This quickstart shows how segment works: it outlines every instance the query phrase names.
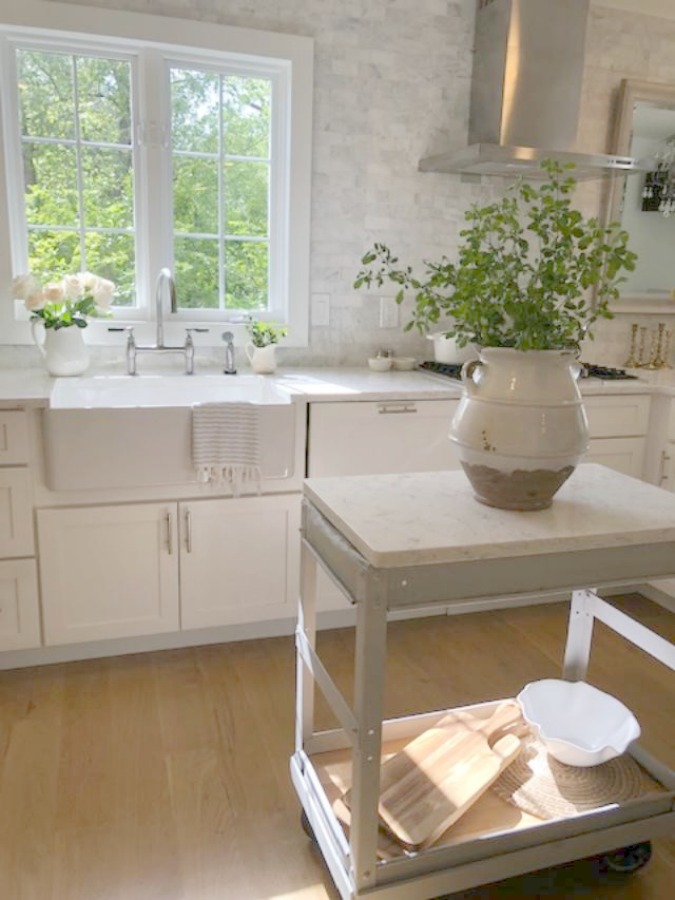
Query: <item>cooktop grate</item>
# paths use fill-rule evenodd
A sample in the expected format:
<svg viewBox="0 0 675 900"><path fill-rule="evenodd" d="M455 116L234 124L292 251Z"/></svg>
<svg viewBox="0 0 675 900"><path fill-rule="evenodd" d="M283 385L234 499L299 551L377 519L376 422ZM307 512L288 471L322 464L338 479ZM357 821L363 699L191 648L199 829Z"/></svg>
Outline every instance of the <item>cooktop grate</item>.
<svg viewBox="0 0 675 900"><path fill-rule="evenodd" d="M637 376L627 373L625 369L608 367L585 363L582 363L582 372L580 377L585 378L596 378L604 380L635 380ZM448 377L460 381L462 365L458 364L442 363L434 361L426 361L421 363L418 368Z"/></svg>

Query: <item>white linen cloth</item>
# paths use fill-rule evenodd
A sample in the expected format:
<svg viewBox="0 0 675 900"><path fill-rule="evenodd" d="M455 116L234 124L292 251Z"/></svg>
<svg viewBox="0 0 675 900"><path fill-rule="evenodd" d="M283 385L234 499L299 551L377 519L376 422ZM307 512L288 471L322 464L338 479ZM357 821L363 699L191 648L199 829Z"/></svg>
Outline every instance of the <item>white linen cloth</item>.
<svg viewBox="0 0 675 900"><path fill-rule="evenodd" d="M259 406L251 403L224 403L195 404L192 408L192 456L198 480L204 483L210 482L229 485L235 497L247 488L260 493L261 486Z"/></svg>

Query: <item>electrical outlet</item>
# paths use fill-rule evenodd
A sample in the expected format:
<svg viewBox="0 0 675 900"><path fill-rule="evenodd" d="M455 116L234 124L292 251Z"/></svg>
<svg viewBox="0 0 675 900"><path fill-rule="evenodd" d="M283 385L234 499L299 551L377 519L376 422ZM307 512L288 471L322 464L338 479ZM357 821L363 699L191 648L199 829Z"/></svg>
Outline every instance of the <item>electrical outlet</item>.
<svg viewBox="0 0 675 900"><path fill-rule="evenodd" d="M330 294L313 294L311 300L311 324L315 327L328 327L330 324Z"/></svg>
<svg viewBox="0 0 675 900"><path fill-rule="evenodd" d="M394 297L381 296L380 299L380 328L387 328L391 329L399 327L399 307Z"/></svg>

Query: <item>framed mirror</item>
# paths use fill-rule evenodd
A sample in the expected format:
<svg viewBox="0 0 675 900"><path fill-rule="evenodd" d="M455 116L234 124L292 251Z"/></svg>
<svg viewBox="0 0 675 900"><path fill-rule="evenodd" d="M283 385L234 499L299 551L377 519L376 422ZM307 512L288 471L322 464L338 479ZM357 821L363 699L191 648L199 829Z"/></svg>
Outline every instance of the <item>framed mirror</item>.
<svg viewBox="0 0 675 900"><path fill-rule="evenodd" d="M675 313L675 86L636 80L622 80L613 146L614 153L632 156L645 163L646 170L637 174L614 177L609 196L609 221L619 221L630 234L630 248L638 254L637 266L621 287L621 300L617 307L626 311L645 312L651 307L653 311L669 309Z"/></svg>

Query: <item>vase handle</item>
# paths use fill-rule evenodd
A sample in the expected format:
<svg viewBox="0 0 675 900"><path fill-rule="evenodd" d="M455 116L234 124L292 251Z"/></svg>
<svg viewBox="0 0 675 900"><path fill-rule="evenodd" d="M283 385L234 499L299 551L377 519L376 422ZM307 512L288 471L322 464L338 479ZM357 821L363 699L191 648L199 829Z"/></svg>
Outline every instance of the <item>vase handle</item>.
<svg viewBox="0 0 675 900"><path fill-rule="evenodd" d="M467 393L471 394L475 393L476 388L476 384L474 380L474 374L477 368L483 365L482 359L473 359L464 363L461 370L461 380L467 391Z"/></svg>
<svg viewBox="0 0 675 900"><path fill-rule="evenodd" d="M46 352L44 346L44 341L42 342L39 341L36 334L36 327L40 320L37 318L33 318L30 323L31 327L31 332L33 340L41 355L43 359L46 357Z"/></svg>
<svg viewBox="0 0 675 900"><path fill-rule="evenodd" d="M252 342L248 342L244 347L246 355L250 363L252 363L253 357L256 349Z"/></svg>

